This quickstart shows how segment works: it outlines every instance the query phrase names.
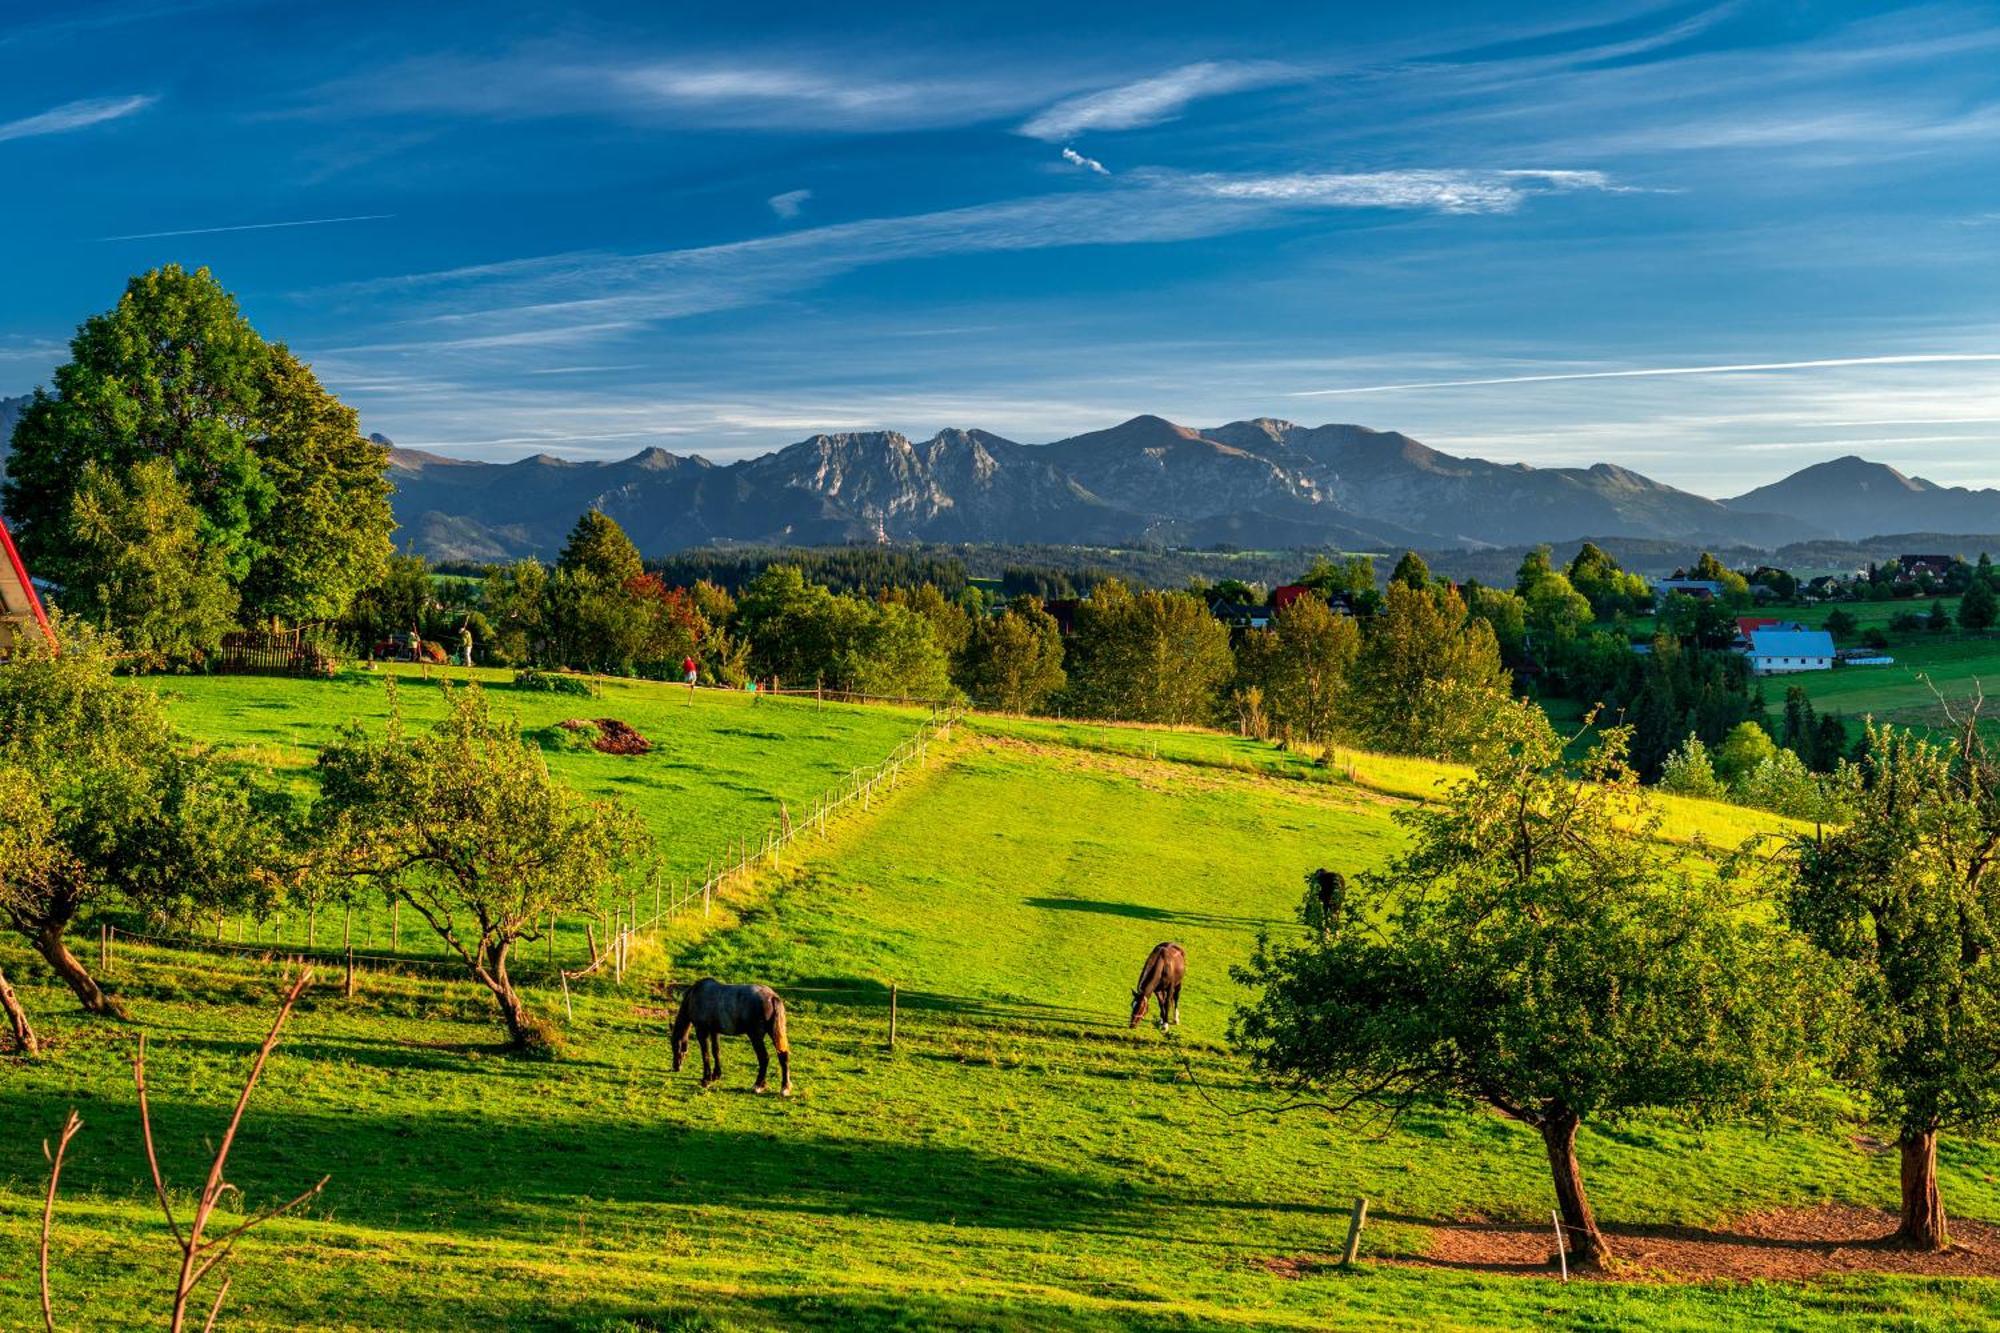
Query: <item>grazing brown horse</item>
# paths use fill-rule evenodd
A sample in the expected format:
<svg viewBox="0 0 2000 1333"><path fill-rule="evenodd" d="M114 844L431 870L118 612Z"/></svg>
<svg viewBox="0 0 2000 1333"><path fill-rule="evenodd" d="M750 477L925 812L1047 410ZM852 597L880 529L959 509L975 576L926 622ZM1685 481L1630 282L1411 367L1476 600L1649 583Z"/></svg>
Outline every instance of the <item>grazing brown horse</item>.
<svg viewBox="0 0 2000 1333"><path fill-rule="evenodd" d="M693 984L683 998L673 1023L673 1071L679 1072L686 1052L690 1030L700 1039L703 1069L700 1087L707 1088L721 1079L720 1036L748 1036L759 1061L754 1093L766 1092L769 1060L766 1045L767 1036L775 1048L781 1072L781 1096L792 1095L784 1001L769 987L758 984L726 985L709 976Z"/></svg>
<svg viewBox="0 0 2000 1333"><path fill-rule="evenodd" d="M1185 951L1176 943L1164 942L1155 946L1146 959L1133 994L1130 1027L1137 1028L1146 1013L1149 999L1157 996L1159 1004L1159 1026L1164 1032L1170 1024L1177 1026L1180 994L1186 967Z"/></svg>

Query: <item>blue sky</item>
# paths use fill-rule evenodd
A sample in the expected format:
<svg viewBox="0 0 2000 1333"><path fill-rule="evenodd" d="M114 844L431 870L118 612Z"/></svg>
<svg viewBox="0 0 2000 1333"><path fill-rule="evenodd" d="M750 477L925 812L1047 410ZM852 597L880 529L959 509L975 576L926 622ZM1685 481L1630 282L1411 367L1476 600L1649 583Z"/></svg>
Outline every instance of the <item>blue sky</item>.
<svg viewBox="0 0 2000 1333"><path fill-rule="evenodd" d="M1258 414L1399 428L1450 451L1550 465L1612 460L1706 494L1732 494L1814 461L1856 452L1944 482L2000 484L2000 6L1802 3L1500 5L557 5L279 4L249 0L0 1L0 254L0 395L43 383L78 320L112 303L127 274L164 261L211 265L266 336L287 340L376 429L410 445L481 457L625 455L650 443L727 460L827 429L974 426L1037 442L1153 411L1199 426Z"/></svg>

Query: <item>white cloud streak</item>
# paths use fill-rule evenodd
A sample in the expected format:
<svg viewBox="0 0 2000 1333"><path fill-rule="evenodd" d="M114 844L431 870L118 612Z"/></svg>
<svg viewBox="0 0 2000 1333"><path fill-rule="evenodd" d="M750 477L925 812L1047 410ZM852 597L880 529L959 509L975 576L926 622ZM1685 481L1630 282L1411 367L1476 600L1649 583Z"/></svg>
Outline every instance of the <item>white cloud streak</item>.
<svg viewBox="0 0 2000 1333"><path fill-rule="evenodd" d="M1274 62L1205 61L1183 66L1149 78L1063 100L1030 118L1016 130L1024 136L1054 142L1094 130L1125 130L1152 125L1177 117L1195 100L1298 79L1302 74L1293 67Z"/></svg>
<svg viewBox="0 0 2000 1333"><path fill-rule="evenodd" d="M305 227L384 220L394 218L394 214L375 214L231 225L108 236L97 238L100 242L114 242Z"/></svg>
<svg viewBox="0 0 2000 1333"><path fill-rule="evenodd" d="M768 205L779 218L787 220L795 219L799 216L803 206L813 196L811 189L797 189L771 196L767 201Z"/></svg>
<svg viewBox="0 0 2000 1333"><path fill-rule="evenodd" d="M1082 154L1070 147L1064 147L1061 152L1061 158L1073 165L1087 170L1095 174L1106 176L1111 174L1101 161Z"/></svg>
<svg viewBox="0 0 2000 1333"><path fill-rule="evenodd" d="M85 99L69 102L35 115L0 123L0 141L6 141L69 132L128 117L154 104L157 99L150 95L134 95L125 97Z"/></svg>
<svg viewBox="0 0 2000 1333"><path fill-rule="evenodd" d="M1397 383L1295 391L1292 397L1323 397L1469 387L1578 381L1734 374L1872 366L1979 363L2000 362L2000 353L1940 353L1827 358L1809 360L1644 368Z"/></svg>
<svg viewBox="0 0 2000 1333"><path fill-rule="evenodd" d="M508 346L619 329L632 322L667 320L761 303L866 267L942 256L1190 240L1274 226L1300 209L1361 208L1465 214L1509 211L1534 191L1608 187L1595 173L1422 171L1310 177L1187 176L1157 171L1131 174L1113 189L1033 197L935 213L858 220L719 245L633 255L570 253L376 280L338 289L353 297L393 292L434 294L429 326L470 333L435 345L446 347Z"/></svg>
<svg viewBox="0 0 2000 1333"><path fill-rule="evenodd" d="M1498 213L1515 211L1530 194L1584 190L1602 192L1620 190L1608 176L1597 171L1547 170L1466 171L1462 170L1402 170L1370 173L1295 173L1260 175L1145 173L1146 178L1178 189L1215 198L1265 202L1276 205L1304 207L1418 209L1452 213Z"/></svg>

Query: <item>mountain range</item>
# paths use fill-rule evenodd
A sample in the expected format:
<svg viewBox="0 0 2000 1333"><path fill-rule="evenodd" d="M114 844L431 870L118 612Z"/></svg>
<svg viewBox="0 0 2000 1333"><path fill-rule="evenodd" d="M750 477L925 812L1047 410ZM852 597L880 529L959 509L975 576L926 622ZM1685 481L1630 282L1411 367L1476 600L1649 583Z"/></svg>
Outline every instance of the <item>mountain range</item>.
<svg viewBox="0 0 2000 1333"><path fill-rule="evenodd" d="M2000 532L2000 491L1947 488L1855 457L1821 463L1733 499L1711 500L1614 465L1541 468L1445 454L1400 433L1340 423L1310 427L1266 417L1199 429L1143 415L1115 427L1031 446L978 429L947 429L920 443L892 431L819 434L765 455L724 465L654 447L615 461L577 461L544 454L505 464L463 460L389 445L401 542L440 560L489 560L555 553L578 514L594 505L618 520L648 556L718 541L794 545L897 541L1296 547L1474 549L1585 537L1625 537L1764 549L1815 538L1857 539L1886 532ZM0 399L0 467L13 420L26 399Z"/></svg>

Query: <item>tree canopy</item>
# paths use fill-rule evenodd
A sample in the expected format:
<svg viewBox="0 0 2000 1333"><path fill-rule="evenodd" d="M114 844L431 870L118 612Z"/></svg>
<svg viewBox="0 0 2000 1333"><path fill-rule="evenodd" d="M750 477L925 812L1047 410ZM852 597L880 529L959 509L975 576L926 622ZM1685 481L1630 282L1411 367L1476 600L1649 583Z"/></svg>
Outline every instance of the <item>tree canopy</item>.
<svg viewBox="0 0 2000 1333"><path fill-rule="evenodd" d="M1531 702L1508 704L1475 757L1475 774L1438 804L1399 813L1413 845L1384 869L1361 876L1324 929L1290 943L1262 939L1252 961L1234 974L1258 994L1232 1021L1234 1038L1297 1102L1339 1111L1371 1108L1394 1116L1441 1100L1484 1105L1536 1130L1543 1142L1575 1264L1600 1265L1610 1257L1590 1205L1576 1153L1578 1127L1657 1108L1698 1120L1782 1109L1817 1084L1806 970L1794 938L1740 910L1728 885L1651 845L1659 824L1623 760L1624 731L1605 731L1579 782L1571 777L1560 739Z"/></svg>
<svg viewBox="0 0 2000 1333"><path fill-rule="evenodd" d="M37 389L15 427L6 483L0 497L28 557L88 586L104 580L105 547L76 523L76 502L93 464L124 487L142 462L163 461L187 495L201 567L216 566L249 615L306 619L332 616L377 575L389 552L387 450L360 437L355 419L286 348L265 343L209 270L167 265L132 278L116 307L81 324L49 390Z"/></svg>

